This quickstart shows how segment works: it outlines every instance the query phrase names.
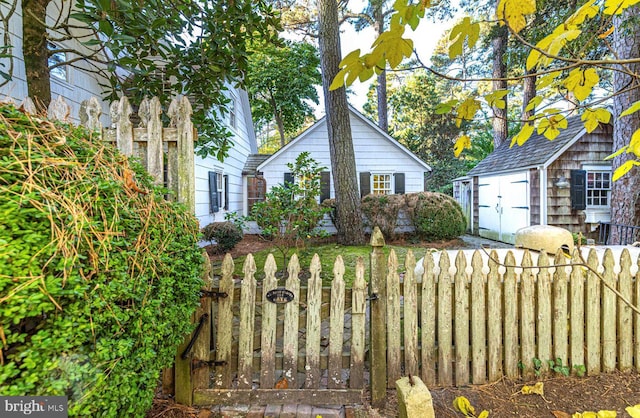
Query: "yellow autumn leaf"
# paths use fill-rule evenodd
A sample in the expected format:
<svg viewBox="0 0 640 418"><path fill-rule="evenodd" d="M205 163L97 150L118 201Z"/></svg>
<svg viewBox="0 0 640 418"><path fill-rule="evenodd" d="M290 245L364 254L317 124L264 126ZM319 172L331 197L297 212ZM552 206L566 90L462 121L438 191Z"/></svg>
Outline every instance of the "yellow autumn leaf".
<svg viewBox="0 0 640 418"><path fill-rule="evenodd" d="M566 129L568 125L567 119L561 115L552 115L545 118L541 119L538 125L537 130L537 134L543 134L547 139L552 140L556 138L560 133L560 129Z"/></svg>
<svg viewBox="0 0 640 418"><path fill-rule="evenodd" d="M544 383L542 382L537 382L536 384L532 386L524 385L522 389L521 388L521 393L526 395L531 394L536 394L541 396L544 397Z"/></svg>
<svg viewBox="0 0 640 418"><path fill-rule="evenodd" d="M568 25L573 26L577 26L582 24L587 19L595 17L598 14L599 8L596 4L596 0L590 0L582 6L568 18L565 22Z"/></svg>
<svg viewBox="0 0 640 418"><path fill-rule="evenodd" d="M496 13L501 25L507 24L516 33L520 32L526 25L526 16L535 13L536 9L536 4L535 0L500 0L497 8Z"/></svg>
<svg viewBox="0 0 640 418"><path fill-rule="evenodd" d="M467 417L473 417L475 414L475 409L470 403L468 399L462 396L457 396L453 401L453 406L456 411L460 412Z"/></svg>
<svg viewBox="0 0 640 418"><path fill-rule="evenodd" d="M585 100L591 93L594 87L599 81L599 77L595 69L591 68L584 70L577 68L569 73L563 84L579 101Z"/></svg>
<svg viewBox="0 0 640 418"><path fill-rule="evenodd" d="M463 135L459 137L454 145L454 155L455 157L459 157L462 151L467 148L471 148L471 142L470 137L466 135Z"/></svg>
<svg viewBox="0 0 640 418"><path fill-rule="evenodd" d="M608 410L601 410L596 413L597 418L615 418L617 417L617 413L616 411Z"/></svg>
<svg viewBox="0 0 640 418"><path fill-rule="evenodd" d="M543 99L541 96L535 96L529 101L525 109L527 112L531 111L537 107L539 105L540 105Z"/></svg>
<svg viewBox="0 0 640 418"><path fill-rule="evenodd" d="M588 133L592 132L598 127L600 123L609 123L611 118L611 113L607 110L603 108L596 109L586 109L581 118Z"/></svg>
<svg viewBox="0 0 640 418"><path fill-rule="evenodd" d="M507 90L496 90L484 96L484 97L487 102L489 106L494 107L501 109L506 109L506 102L503 98L510 92Z"/></svg>
<svg viewBox="0 0 640 418"><path fill-rule="evenodd" d="M637 4L640 0L605 0L603 13L609 15L617 14L621 14L624 10L633 5Z"/></svg>
<svg viewBox="0 0 640 418"><path fill-rule="evenodd" d="M334 78L330 86L330 90L335 90L341 87L351 85L359 75L366 67L364 62L360 56L360 50L358 49L353 51L342 59L339 65L340 69Z"/></svg>
<svg viewBox="0 0 640 418"><path fill-rule="evenodd" d="M513 137L511 142L510 147L513 147L517 143L518 146L521 146L530 138L534 131L534 126L526 123L517 134Z"/></svg>
<svg viewBox="0 0 640 418"><path fill-rule="evenodd" d="M553 61L553 57L547 55L557 56L567 42L575 39L580 35L581 31L575 28L575 26L560 25L550 34L541 40L536 45L536 49L532 49L527 58L526 65L527 70L530 70L535 67L546 67Z"/></svg>
<svg viewBox="0 0 640 418"><path fill-rule="evenodd" d="M604 160L609 160L616 157L616 156L620 155L628 150L629 146L627 145L628 146L624 146L617 150L613 153L612 154L605 157Z"/></svg>
<svg viewBox="0 0 640 418"><path fill-rule="evenodd" d="M608 37L609 35L613 34L614 30L615 30L615 26L611 26L608 30L599 35L598 36L599 39L604 39Z"/></svg>
<svg viewBox="0 0 640 418"><path fill-rule="evenodd" d="M624 163L614 171L612 178L613 181L616 181L622 177L626 174L635 166L640 166L640 162L639 162L635 160L629 160Z"/></svg>
<svg viewBox="0 0 640 418"><path fill-rule="evenodd" d="M478 416L477 418L488 418L489 416L489 412L487 410L483 410Z"/></svg>
<svg viewBox="0 0 640 418"><path fill-rule="evenodd" d="M404 26L396 25L391 27L389 31L383 32L374 42L371 46L384 55L390 66L393 68L397 67L405 57L410 57L413 52L413 41L410 39L401 37L404 33Z"/></svg>
<svg viewBox="0 0 640 418"><path fill-rule="evenodd" d="M640 418L640 404L637 404L637 405L626 407L625 410L631 417L632 418Z"/></svg>
<svg viewBox="0 0 640 418"><path fill-rule="evenodd" d="M456 123L457 127L460 127L463 120L472 120L477 112L481 107L479 102L473 98L467 98L458 106L456 110L457 114L456 119Z"/></svg>
<svg viewBox="0 0 640 418"><path fill-rule="evenodd" d="M632 105L620 114L619 118L624 117L622 116L627 116L636 112L639 110L640 110L640 101L637 101L632 104Z"/></svg>
<svg viewBox="0 0 640 418"><path fill-rule="evenodd" d="M640 157L640 129L637 129L632 135L630 142L628 146L627 153L631 153L637 155L635 156Z"/></svg>
<svg viewBox="0 0 640 418"><path fill-rule="evenodd" d="M556 78L563 74L559 71L555 71L548 74L546 74L540 77L536 80L536 89L541 90L551 85L556 82Z"/></svg>
<svg viewBox="0 0 640 418"><path fill-rule="evenodd" d="M471 21L470 17L465 17L462 21L454 26L451 31L449 39L454 41L449 48L449 58L452 59L462 54L465 38L469 49L473 47L479 38L480 30L480 24L476 22Z"/></svg>

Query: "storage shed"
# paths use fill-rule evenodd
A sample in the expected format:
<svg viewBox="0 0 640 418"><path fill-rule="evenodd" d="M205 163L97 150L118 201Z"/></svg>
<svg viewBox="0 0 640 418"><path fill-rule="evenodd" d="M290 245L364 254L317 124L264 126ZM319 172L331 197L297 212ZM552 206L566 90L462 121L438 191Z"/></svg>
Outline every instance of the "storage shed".
<svg viewBox="0 0 640 418"><path fill-rule="evenodd" d="M521 146L515 145L511 147L510 141L506 141L483 160L463 178L454 180L454 190L470 190L471 198L465 193L459 193L458 201L463 205L462 196L471 204L471 232L479 236L514 244L516 230L531 225L550 225L562 227L576 233L581 232L586 236L595 233L599 222L609 222L610 215L611 164L603 159L612 153L612 125L602 125L589 134L578 116L568 118L568 126L552 141L542 135L535 134Z"/></svg>

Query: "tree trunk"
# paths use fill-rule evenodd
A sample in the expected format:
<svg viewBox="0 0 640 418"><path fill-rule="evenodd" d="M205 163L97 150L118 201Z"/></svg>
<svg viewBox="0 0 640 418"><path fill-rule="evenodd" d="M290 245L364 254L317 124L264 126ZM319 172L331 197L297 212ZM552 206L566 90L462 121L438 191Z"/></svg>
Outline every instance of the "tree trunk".
<svg viewBox="0 0 640 418"><path fill-rule="evenodd" d="M493 80L493 91L507 89L507 83L505 79L506 75L506 66L503 60L507 45L508 37L508 31L506 26L498 27L492 40L493 58L493 70L492 74ZM494 141L494 148L497 149L503 142L507 140L508 134L507 107L505 96L505 107L502 109L495 107L493 108L494 116L492 121Z"/></svg>
<svg viewBox="0 0 640 418"><path fill-rule="evenodd" d="M525 110L529 103L532 98L536 96L536 76L531 74L535 74L535 70L531 71L527 71L526 74L530 76L523 79L523 105L521 119L521 124L524 125L529 118L535 114L535 107L529 110Z"/></svg>
<svg viewBox="0 0 640 418"><path fill-rule="evenodd" d="M387 91L386 70L384 70L377 76L377 101L378 121L378 125L383 131L388 132L388 118L387 95ZM373 3L375 6L374 10L375 28L379 37L384 31L384 16L382 8L383 4L383 1L377 0Z"/></svg>
<svg viewBox="0 0 640 418"><path fill-rule="evenodd" d="M632 134L640 128L640 114L636 112L630 115L619 118L620 114L632 104L640 99L640 81L637 77L631 78L627 73L640 74L640 64L625 65L626 73L618 71L614 72L614 91L617 92L627 88L626 93L614 95L613 106L613 118L614 122L613 139L613 149L617 150L628 144ZM630 225L639 225L640 217L640 201L639 197L640 189L640 176L637 168L633 168L630 172L620 179L612 184L611 201L611 223ZM625 24L625 22L635 21L640 15L640 10L636 7L631 7L623 14L614 18L613 24L616 29L614 35L614 49L620 59L636 58L640 47L640 33L633 27ZM613 171L619 167L628 160L636 156L624 153L613 159ZM616 242L618 237L614 236Z"/></svg>
<svg viewBox="0 0 640 418"><path fill-rule="evenodd" d="M276 123L280 138L280 148L284 147L286 144L284 128L284 123L281 114L278 110L278 107L273 95L270 94L270 99L271 105L274 110L274 119Z"/></svg>
<svg viewBox="0 0 640 418"><path fill-rule="evenodd" d="M33 99L37 106L43 106L46 110L51 100L50 73L48 65L49 52L47 44L46 29L41 22L46 22L46 7L50 0L23 0L22 5L23 29L23 54L26 73L26 78L28 89L28 95Z"/></svg>
<svg viewBox="0 0 640 418"><path fill-rule="evenodd" d="M361 213L355 162L346 92L344 87L329 92L329 87L339 69L340 55L340 48L337 4L335 0L320 0L318 4L319 22L319 46L321 61L323 88L330 153L336 200L336 216L337 240L339 244L353 245L365 243L363 222Z"/></svg>

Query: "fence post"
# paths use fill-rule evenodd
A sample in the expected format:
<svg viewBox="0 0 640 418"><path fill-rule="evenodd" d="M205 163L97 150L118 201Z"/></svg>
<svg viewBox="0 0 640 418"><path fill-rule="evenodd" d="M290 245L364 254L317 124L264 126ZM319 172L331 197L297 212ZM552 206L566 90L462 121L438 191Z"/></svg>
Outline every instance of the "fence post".
<svg viewBox="0 0 640 418"><path fill-rule="evenodd" d="M194 133L193 124L191 120L192 110L191 104L185 95L180 98L174 99L169 107L168 114L171 119L171 125L177 127L177 141L178 157L177 178L180 179L178 183L178 201L184 204L193 213L195 213L195 192L194 151Z"/></svg>
<svg viewBox="0 0 640 418"><path fill-rule="evenodd" d="M211 303L210 298L203 296L198 307L193 315L193 322L200 323L191 334L187 335L183 343L179 346L175 361L175 399L177 403L189 406L193 404L193 390L200 388L207 388L209 379L209 369L204 362L209 361L210 346L211 320L209 316ZM203 261L204 269L203 274L204 290L210 290L212 286L212 271L210 261L207 255L203 252Z"/></svg>
<svg viewBox="0 0 640 418"><path fill-rule="evenodd" d="M386 285L385 281L386 273L386 258L384 254L383 248L385 244L384 238L379 228L376 226L372 232L370 244L372 248L371 256L370 303L371 316L370 327L371 345L370 343L371 359L371 388L372 404L374 408L379 408L383 406L386 398L387 378L386 339Z"/></svg>

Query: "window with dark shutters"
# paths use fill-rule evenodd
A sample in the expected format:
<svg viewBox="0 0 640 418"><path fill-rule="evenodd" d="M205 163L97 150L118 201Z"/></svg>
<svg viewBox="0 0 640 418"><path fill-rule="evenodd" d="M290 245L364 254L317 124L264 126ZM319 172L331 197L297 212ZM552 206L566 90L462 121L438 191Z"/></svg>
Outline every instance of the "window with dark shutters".
<svg viewBox="0 0 640 418"><path fill-rule="evenodd" d="M321 175L320 184L320 203L321 203L325 200L330 198L330 172L328 171L323 171L319 174Z"/></svg>
<svg viewBox="0 0 640 418"><path fill-rule="evenodd" d="M361 197L362 197L371 193L371 189L370 180L371 173L369 172L362 172L359 174L360 184L360 191Z"/></svg>
<svg viewBox="0 0 640 418"><path fill-rule="evenodd" d="M570 187L571 201L572 209L579 210L584 210L586 207L586 170L571 170L570 183Z"/></svg>
<svg viewBox="0 0 640 418"><path fill-rule="evenodd" d="M209 171L208 174L209 182L210 208L210 212L215 213L219 211L218 190L218 186L217 179L218 173Z"/></svg>
<svg viewBox="0 0 640 418"><path fill-rule="evenodd" d="M395 186L395 194L404 194L405 192L405 174L403 173L396 173L394 174Z"/></svg>

